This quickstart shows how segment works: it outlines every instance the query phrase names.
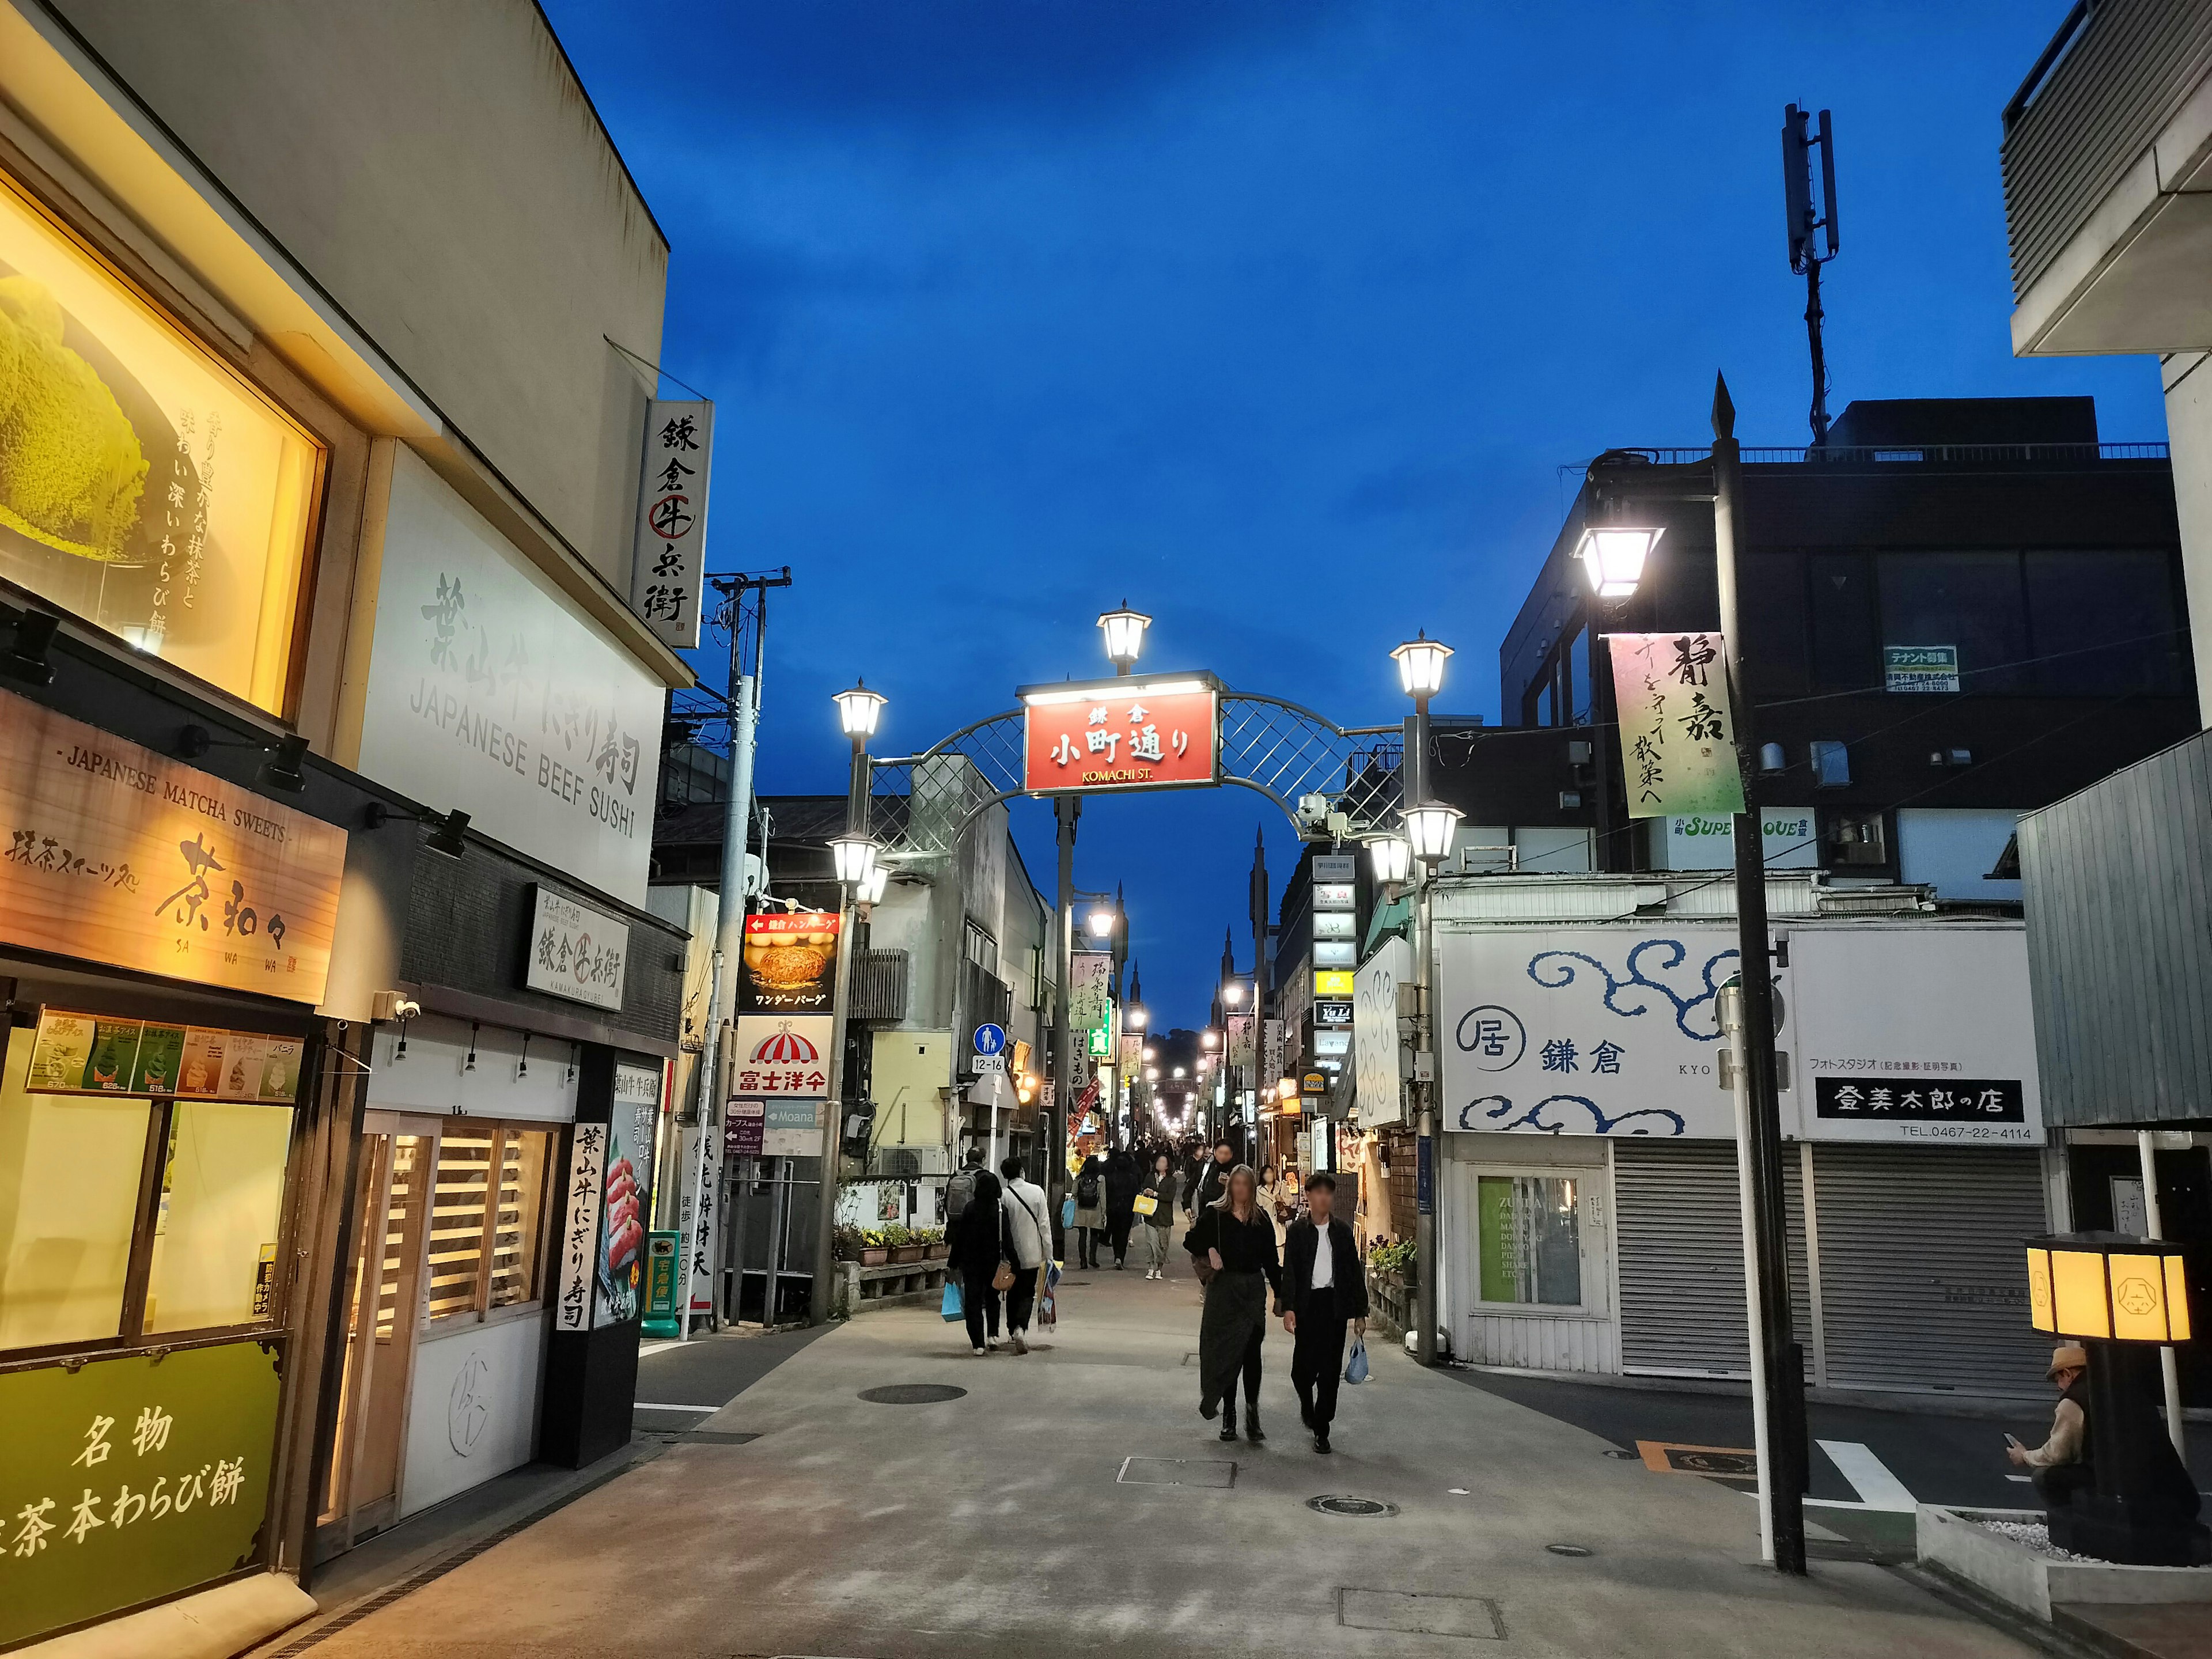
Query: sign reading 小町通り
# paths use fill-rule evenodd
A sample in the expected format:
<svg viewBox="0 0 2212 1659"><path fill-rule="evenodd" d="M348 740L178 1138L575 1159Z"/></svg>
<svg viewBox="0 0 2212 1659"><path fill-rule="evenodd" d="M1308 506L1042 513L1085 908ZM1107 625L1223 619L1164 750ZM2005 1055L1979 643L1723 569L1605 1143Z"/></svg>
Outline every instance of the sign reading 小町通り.
<svg viewBox="0 0 2212 1659"><path fill-rule="evenodd" d="M1885 690L1893 693L1957 693L1961 690L1959 653L1956 645L1925 646L1884 646Z"/></svg>
<svg viewBox="0 0 2212 1659"><path fill-rule="evenodd" d="M33 1037L24 1085L27 1093L158 1095L250 1103L294 1105L298 1093L304 1042L296 1037L151 1023L127 1018L42 1009Z"/></svg>
<svg viewBox="0 0 2212 1659"><path fill-rule="evenodd" d="M319 449L300 428L160 313L0 179L0 578L269 713L282 713L289 683L299 582L316 501Z"/></svg>
<svg viewBox="0 0 2212 1659"><path fill-rule="evenodd" d="M324 995L345 853L346 832L264 797L0 690L0 939L13 945L179 979L314 1004Z"/></svg>
<svg viewBox="0 0 2212 1659"><path fill-rule="evenodd" d="M420 801L470 812L474 827L586 884L639 907L644 904L665 688L404 444L396 450L383 544L358 769Z"/></svg>
<svg viewBox="0 0 2212 1659"><path fill-rule="evenodd" d="M744 920L742 950L743 967L738 1007L748 1010L827 1014L834 1006L842 917L834 912L749 915Z"/></svg>
<svg viewBox="0 0 2212 1659"><path fill-rule="evenodd" d="M161 1358L91 1358L72 1370L52 1365L0 1375L0 1641L7 1644L174 1595L257 1563L264 1520L280 1388L276 1354L252 1340L174 1351Z"/></svg>
<svg viewBox="0 0 2212 1659"><path fill-rule="evenodd" d="M1745 809L1726 679L1723 638L1717 633L1608 635L1619 714L1619 734L1629 816L1660 818L1679 814L1725 816Z"/></svg>
<svg viewBox="0 0 2212 1659"><path fill-rule="evenodd" d="M532 934L526 966L525 982L527 988L606 1009L619 1011L623 1006L629 925L605 913L580 903L541 884L534 886Z"/></svg>
<svg viewBox="0 0 2212 1659"><path fill-rule="evenodd" d="M1401 1043L1397 1026L1399 987L1411 979L1411 950L1404 938L1389 938L1358 971L1352 1029L1356 1098L1360 1126L1370 1128L1403 1121L1403 1090L1400 1066Z"/></svg>
<svg viewBox="0 0 2212 1659"><path fill-rule="evenodd" d="M609 1128L605 1123L580 1122L574 1128L559 1238L560 1266L554 1328L562 1332L582 1332L592 1328L594 1284L599 1256L600 1221Z"/></svg>
<svg viewBox="0 0 2212 1659"><path fill-rule="evenodd" d="M1731 867L1734 861L1734 815L1670 815L1662 820L1666 836L1653 862L1660 867L1675 870L1720 869ZM1765 864L1767 868L1818 868L1820 854L1815 812L1810 808L1765 807L1760 811Z"/></svg>
<svg viewBox="0 0 2212 1659"><path fill-rule="evenodd" d="M834 1038L832 1016L745 1014L737 1018L731 1085L733 1094L775 1097L823 1098L829 1092L830 1049Z"/></svg>
<svg viewBox="0 0 2212 1659"><path fill-rule="evenodd" d="M1192 676L1148 681L1130 679L1024 689L1024 790L1036 794L1083 790L1211 785L1218 782L1218 693L1210 679Z"/></svg>
<svg viewBox="0 0 2212 1659"><path fill-rule="evenodd" d="M647 410L631 593L632 609L672 648L696 649L701 635L700 598L703 585L714 405L709 400L650 402Z"/></svg>

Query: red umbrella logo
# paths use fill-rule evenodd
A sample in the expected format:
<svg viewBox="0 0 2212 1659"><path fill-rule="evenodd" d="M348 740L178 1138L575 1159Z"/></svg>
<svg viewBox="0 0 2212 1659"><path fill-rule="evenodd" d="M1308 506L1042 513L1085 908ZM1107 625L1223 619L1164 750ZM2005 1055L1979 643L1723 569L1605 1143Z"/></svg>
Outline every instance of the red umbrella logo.
<svg viewBox="0 0 2212 1659"><path fill-rule="evenodd" d="M772 1065L811 1064L818 1060L818 1051L809 1041L784 1026L757 1045L750 1056L752 1063Z"/></svg>

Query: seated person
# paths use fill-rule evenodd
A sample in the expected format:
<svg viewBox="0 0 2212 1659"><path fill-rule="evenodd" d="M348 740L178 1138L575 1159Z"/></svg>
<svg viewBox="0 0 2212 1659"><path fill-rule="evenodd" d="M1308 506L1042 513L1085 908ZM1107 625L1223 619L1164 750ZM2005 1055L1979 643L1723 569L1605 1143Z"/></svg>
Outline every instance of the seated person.
<svg viewBox="0 0 2212 1659"><path fill-rule="evenodd" d="M2077 1492L2094 1490L2095 1484L2088 1415L2087 1354L2077 1343L2057 1346L2045 1376L2061 1391L2050 1435L2043 1445L2032 1449L2014 1443L2008 1447L2008 1456L2014 1464L2029 1468L2034 1488L2048 1509L2068 1506Z"/></svg>

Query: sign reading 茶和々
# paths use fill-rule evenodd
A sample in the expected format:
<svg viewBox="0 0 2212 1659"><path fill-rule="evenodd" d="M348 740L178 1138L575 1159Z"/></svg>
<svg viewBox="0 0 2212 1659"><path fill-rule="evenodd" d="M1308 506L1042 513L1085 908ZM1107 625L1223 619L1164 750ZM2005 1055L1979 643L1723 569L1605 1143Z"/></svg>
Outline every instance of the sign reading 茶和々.
<svg viewBox="0 0 2212 1659"><path fill-rule="evenodd" d="M0 1375L0 1645L179 1594L257 1562L266 1510L280 1386L275 1354L251 1340L173 1351L161 1358L93 1358L73 1369L47 1366Z"/></svg>
<svg viewBox="0 0 2212 1659"><path fill-rule="evenodd" d="M1725 673L1723 641L1717 632L1677 635L1612 635L1607 636L1615 684L1620 749L1629 816L1635 817L1733 814L1745 808Z"/></svg>
<svg viewBox="0 0 2212 1659"><path fill-rule="evenodd" d="M828 1014L834 1006L842 917L835 912L793 912L747 915L744 926L738 1006L743 1010Z"/></svg>
<svg viewBox="0 0 2212 1659"><path fill-rule="evenodd" d="M631 606L664 642L678 649L696 649L701 636L700 597L703 585L714 405L709 400L652 402L647 410L631 592Z"/></svg>
<svg viewBox="0 0 2212 1659"><path fill-rule="evenodd" d="M346 832L249 791L5 692L0 692L0 939L27 948L312 1004L324 994L345 853Z"/></svg>
<svg viewBox="0 0 2212 1659"><path fill-rule="evenodd" d="M544 884L533 887L533 921L525 974L526 987L615 1012L622 1009L629 927L620 920L572 900Z"/></svg>
<svg viewBox="0 0 2212 1659"><path fill-rule="evenodd" d="M1209 677L1186 675L1148 680L1133 678L1024 689L1024 789L1031 793L1212 785L1218 782L1218 690Z"/></svg>
<svg viewBox="0 0 2212 1659"><path fill-rule="evenodd" d="M405 445L396 453L383 544L358 769L438 811L465 810L476 828L586 884L636 906L644 904L665 688Z"/></svg>

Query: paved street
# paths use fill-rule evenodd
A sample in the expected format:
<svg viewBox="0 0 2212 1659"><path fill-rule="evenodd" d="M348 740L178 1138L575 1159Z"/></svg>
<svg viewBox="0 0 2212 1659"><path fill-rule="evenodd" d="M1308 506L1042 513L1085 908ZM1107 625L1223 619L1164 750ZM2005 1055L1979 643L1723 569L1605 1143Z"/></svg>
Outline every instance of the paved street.
<svg viewBox="0 0 2212 1659"><path fill-rule="evenodd" d="M1787 1583L1755 1565L1753 1507L1735 1492L1606 1455L1603 1438L1376 1349L1374 1380L1346 1395L1334 1457L1316 1456L1298 1431L1280 1332L1269 1340L1266 1447L1222 1446L1194 1410L1195 1286L1109 1270L1069 1282L1058 1335L1030 1356L975 1358L929 1310L875 1313L805 1344L781 1337L791 1355L699 1425L711 1434L757 1434L748 1443L686 1442L318 1645L316 1656L597 1654L618 1627L623 1647L656 1656L805 1654L868 1659L1020 1653L1419 1655L1474 1651L1527 1654L2005 1655L2027 1651L1876 1565L1824 1560L1808 1583ZM647 1355L640 1388L647 1397L677 1364L701 1369L764 1340L737 1337ZM946 1403L884 1406L857 1398L861 1389L917 1382L967 1389ZM1227 1486L1137 1485L1130 1459L1180 1460L1186 1480L1234 1475ZM1398 1506L1395 1516L1340 1519L1305 1507L1322 1494L1348 1494ZM1555 1542L1586 1547L1586 1558L1548 1553Z"/></svg>

